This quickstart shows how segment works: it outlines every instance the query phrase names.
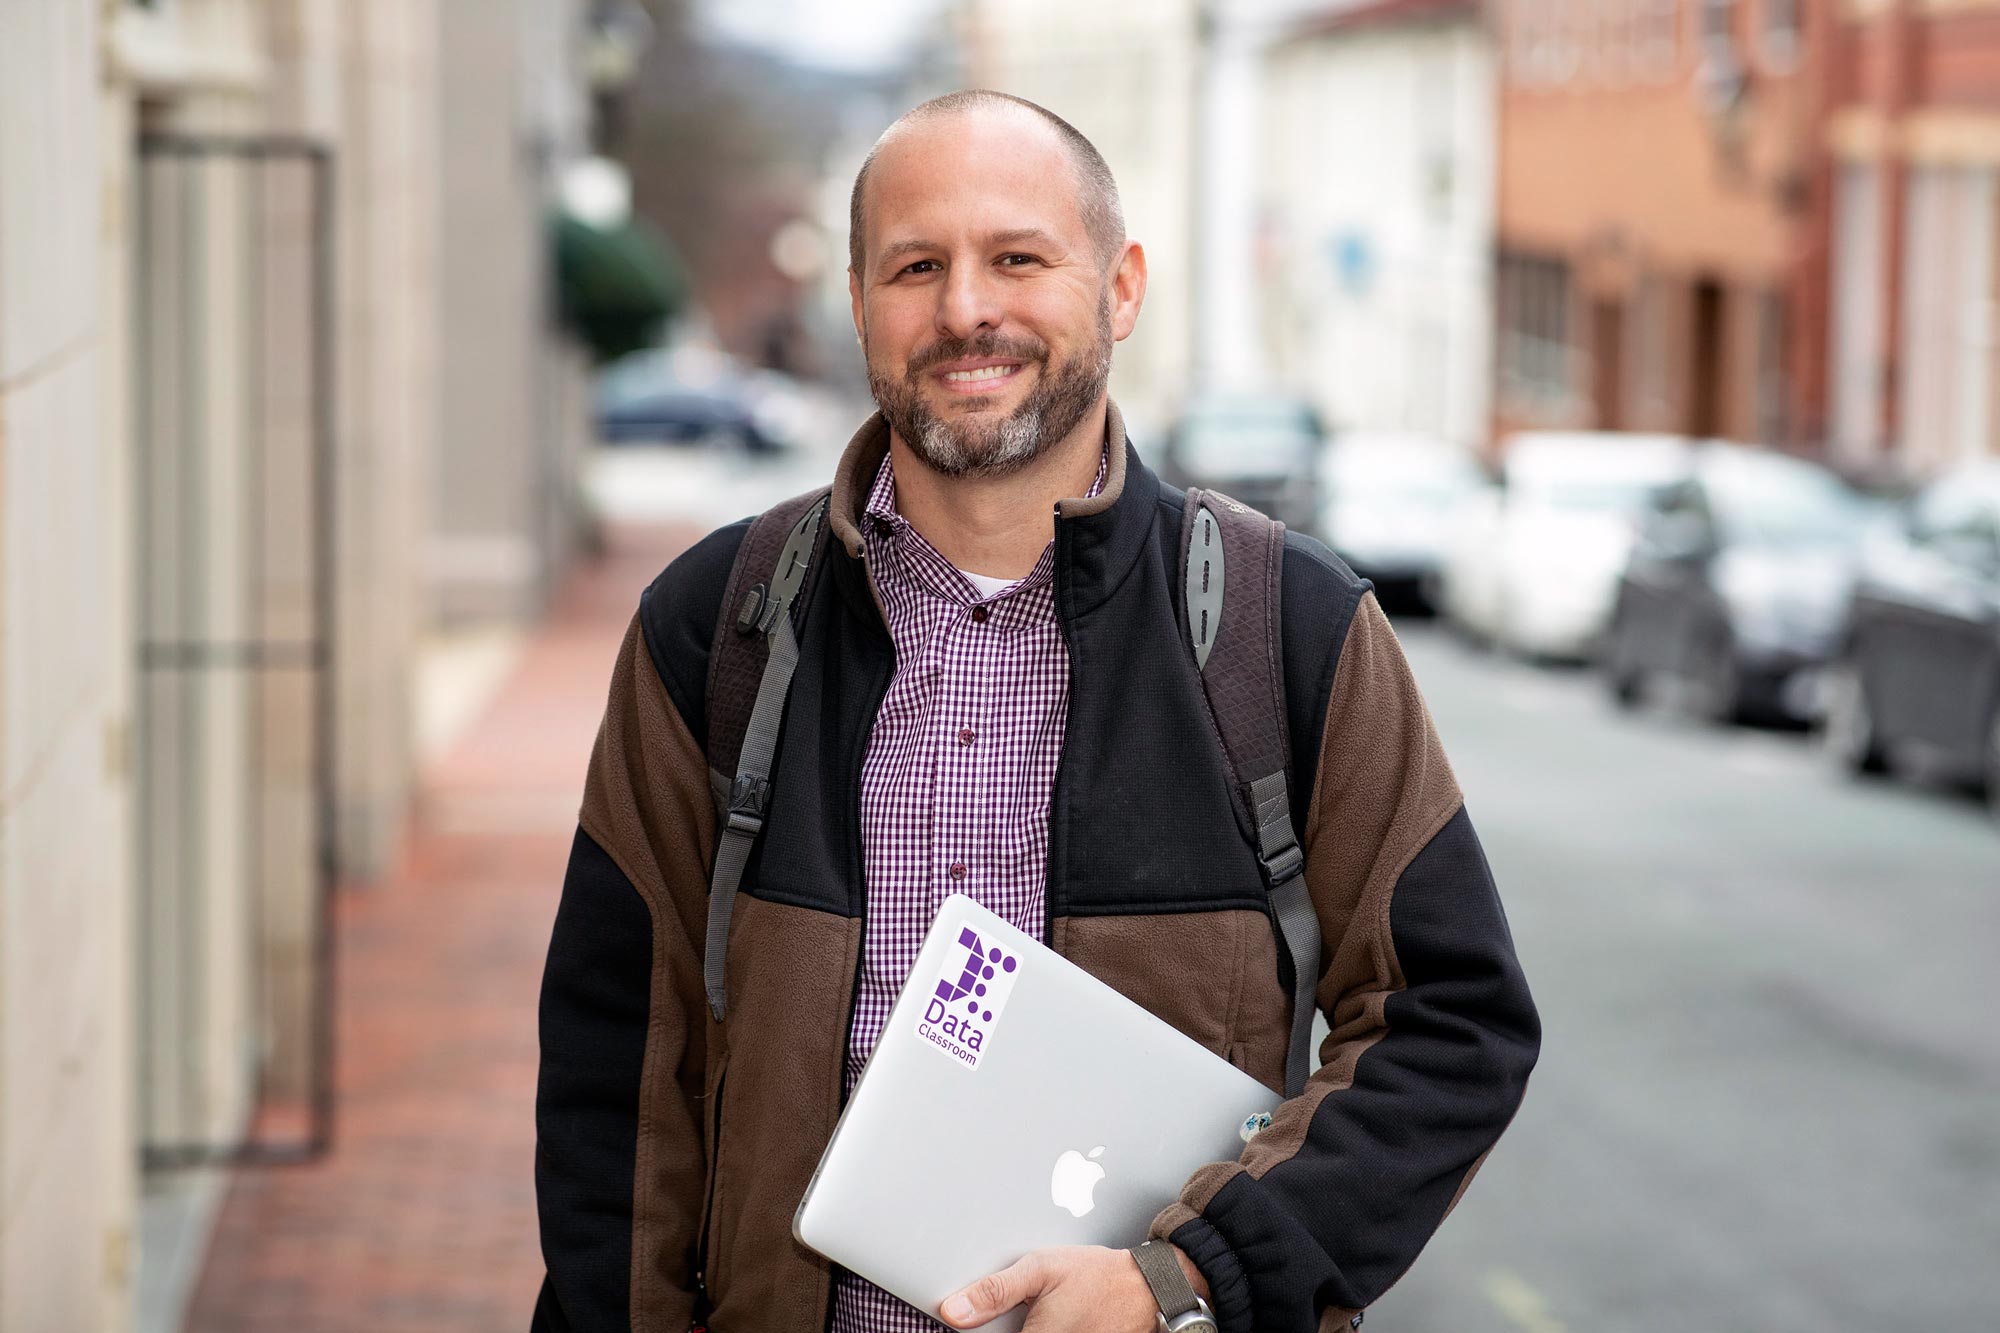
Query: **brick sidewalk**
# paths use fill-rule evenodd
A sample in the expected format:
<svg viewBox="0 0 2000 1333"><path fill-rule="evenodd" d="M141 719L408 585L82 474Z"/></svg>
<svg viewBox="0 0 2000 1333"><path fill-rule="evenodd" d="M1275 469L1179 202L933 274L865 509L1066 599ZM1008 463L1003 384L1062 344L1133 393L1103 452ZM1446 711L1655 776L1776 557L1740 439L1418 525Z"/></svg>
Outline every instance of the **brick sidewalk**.
<svg viewBox="0 0 2000 1333"><path fill-rule="evenodd" d="M338 1113L335 1152L317 1166L243 1171L232 1184L185 1326L189 1333L483 1333L525 1329L541 1276L532 1179L537 990L588 758L618 644L644 586L692 531L625 531L614 538L611 555L574 575L485 717L420 779L420 793L401 869L380 885L343 890L338 907Z"/></svg>

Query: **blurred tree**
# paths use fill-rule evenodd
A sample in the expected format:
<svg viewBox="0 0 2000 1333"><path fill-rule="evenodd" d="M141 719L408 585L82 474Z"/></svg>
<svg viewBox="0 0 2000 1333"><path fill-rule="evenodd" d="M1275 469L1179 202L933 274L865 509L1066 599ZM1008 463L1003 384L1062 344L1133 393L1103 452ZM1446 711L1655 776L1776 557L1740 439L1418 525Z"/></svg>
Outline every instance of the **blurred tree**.
<svg viewBox="0 0 2000 1333"><path fill-rule="evenodd" d="M610 227L598 226L561 212L552 219L559 304L565 324L588 347L599 365L627 352L660 344L668 321L686 307L689 293L687 274L668 241L652 225L637 217Z"/></svg>
<svg viewBox="0 0 2000 1333"><path fill-rule="evenodd" d="M886 77L846 73L790 63L765 52L708 40L699 30L696 0L644 0L655 27L637 76L622 92L618 113L607 118L604 151L623 162L633 178L633 212L657 225L685 261L691 300L706 313L725 348L752 361L764 361L773 322L796 318L800 287L770 261L770 239L786 223L813 212L813 193L825 170L826 156L858 103L879 89Z"/></svg>

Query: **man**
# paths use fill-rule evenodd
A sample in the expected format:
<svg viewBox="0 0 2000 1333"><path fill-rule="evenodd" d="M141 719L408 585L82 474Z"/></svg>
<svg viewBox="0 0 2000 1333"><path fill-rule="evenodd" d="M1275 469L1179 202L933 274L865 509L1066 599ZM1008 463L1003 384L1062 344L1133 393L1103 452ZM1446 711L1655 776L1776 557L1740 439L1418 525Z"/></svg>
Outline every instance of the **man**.
<svg viewBox="0 0 2000 1333"><path fill-rule="evenodd" d="M797 1245L790 1218L939 902L963 890L1268 1084L1282 1087L1291 1013L1256 858L1234 822L1228 779L1176 611L1181 500L1140 463L1105 392L1113 344L1134 330L1147 284L1144 250L1125 236L1112 175L1083 136L1042 108L994 93L958 93L918 107L883 135L854 185L849 286L878 413L840 461L813 591L797 620L800 645L764 829L746 868L729 938L727 1017L711 1018L702 987L706 896L716 837L705 715L711 642L744 523L708 536L654 581L627 633L590 771L544 980L537 1176L547 1274L537 1330L685 1329L698 1312L720 1332L971 1328L1026 1300L1034 1333L1143 1333L1161 1308L1130 1250L1079 1246L1041 1251L920 1313ZM1151 1226L1226 1333L1340 1327L1406 1270L1513 1114L1538 1049L1538 1025L1483 855L1406 664L1368 587L1315 542L1287 534L1283 569L1284 687L1304 874L1324 938L1316 998L1332 1029L1304 1095L1285 1101L1237 1161L1203 1168Z"/></svg>

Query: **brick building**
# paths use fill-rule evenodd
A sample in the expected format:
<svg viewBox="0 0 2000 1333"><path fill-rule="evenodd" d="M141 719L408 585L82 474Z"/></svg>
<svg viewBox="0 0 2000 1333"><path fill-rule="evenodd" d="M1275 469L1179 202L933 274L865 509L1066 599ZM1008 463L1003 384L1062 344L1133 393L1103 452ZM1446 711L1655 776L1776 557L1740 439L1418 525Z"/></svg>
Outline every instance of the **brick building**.
<svg viewBox="0 0 2000 1333"><path fill-rule="evenodd" d="M1838 9L1827 140L1831 154L1831 444L1837 457L1847 464L1923 474L1959 460L2000 453L2000 129L2000 0L1843 0Z"/></svg>
<svg viewBox="0 0 2000 1333"><path fill-rule="evenodd" d="M1533 426L1676 431L1810 447L1822 431L1824 240L1821 167L1826 76L1813 8L1797 0L1499 0L1495 24L1500 52L1494 426L1497 431Z"/></svg>

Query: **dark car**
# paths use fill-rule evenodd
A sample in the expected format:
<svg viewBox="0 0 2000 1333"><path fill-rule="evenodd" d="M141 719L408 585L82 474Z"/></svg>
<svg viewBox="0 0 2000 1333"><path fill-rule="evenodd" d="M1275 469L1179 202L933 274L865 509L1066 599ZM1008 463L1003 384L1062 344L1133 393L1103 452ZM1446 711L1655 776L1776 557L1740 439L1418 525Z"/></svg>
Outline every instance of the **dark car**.
<svg viewBox="0 0 2000 1333"><path fill-rule="evenodd" d="M602 405L598 417L598 437L607 444L643 442L689 445L716 444L739 447L754 453L774 451L780 446L760 429L748 407L732 395L688 388L661 388Z"/></svg>
<svg viewBox="0 0 2000 1333"><path fill-rule="evenodd" d="M1214 488L1300 531L1317 534L1319 519L1319 472L1325 432L1315 411L1301 400L1281 395L1207 393L1192 398L1168 433L1160 470L1173 486Z"/></svg>
<svg viewBox="0 0 2000 1333"><path fill-rule="evenodd" d="M649 348L617 360L600 374L596 396L597 437L606 444L641 443L738 448L754 453L776 452L781 445L760 419L742 376L719 358L708 358Z"/></svg>
<svg viewBox="0 0 2000 1333"><path fill-rule="evenodd" d="M1700 715L1723 721L1752 716L1806 720L1812 713L1818 669L1833 657L1839 645L1869 512L1864 499L1827 469L1764 450L1717 443L1697 448L1689 475L1657 490L1642 516L1638 536L1619 586L1601 660L1615 698L1630 704L1654 681L1674 684Z"/></svg>
<svg viewBox="0 0 2000 1333"><path fill-rule="evenodd" d="M2000 816L2000 462L1988 462L1946 475L1914 495L1893 532L1871 547L1855 591L1838 668L1830 674L1824 736L1829 748L1844 765L1857 771L1922 764L1950 775L1983 782L1989 803Z"/></svg>

